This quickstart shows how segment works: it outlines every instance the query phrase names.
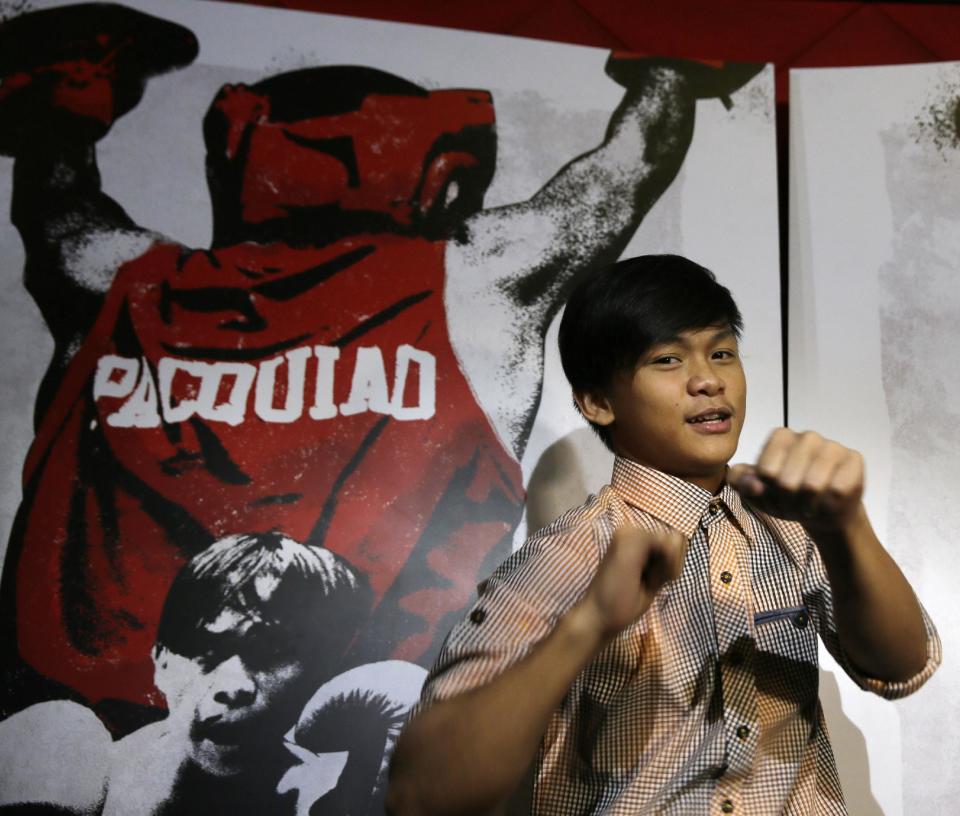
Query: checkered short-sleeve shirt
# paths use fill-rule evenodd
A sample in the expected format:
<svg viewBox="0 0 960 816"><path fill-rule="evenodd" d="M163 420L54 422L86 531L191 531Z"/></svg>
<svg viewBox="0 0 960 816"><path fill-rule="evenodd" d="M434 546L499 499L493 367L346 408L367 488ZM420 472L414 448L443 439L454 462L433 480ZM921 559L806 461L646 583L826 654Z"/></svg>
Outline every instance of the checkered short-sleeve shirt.
<svg viewBox="0 0 960 816"><path fill-rule="evenodd" d="M926 613L928 661L923 670L909 681L886 683L859 675L840 648L834 622L831 591L817 549L802 527L747 508L728 485L716 496L678 478L617 458L611 485L533 536L481 586L475 606L450 633L425 686L421 705L450 697L488 682L527 653L584 594L617 526L627 520L647 529L674 527L691 540L681 575L662 589L647 612L606 647L578 677L552 718L539 749L531 810L544 816L574 816L578 814L846 814L844 801L818 696L818 636L856 683L888 699L903 696L919 688L940 664L940 642Z"/></svg>

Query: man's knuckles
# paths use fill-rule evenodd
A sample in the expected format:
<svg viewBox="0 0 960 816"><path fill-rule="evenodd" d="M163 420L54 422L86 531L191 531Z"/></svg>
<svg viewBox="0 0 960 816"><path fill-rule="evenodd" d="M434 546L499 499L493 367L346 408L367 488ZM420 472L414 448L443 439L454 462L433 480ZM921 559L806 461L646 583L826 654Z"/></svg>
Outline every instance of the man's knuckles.
<svg viewBox="0 0 960 816"><path fill-rule="evenodd" d="M628 557L632 555L644 554L650 549L651 541L648 532L634 526L625 525L616 529L611 540L610 551L621 557Z"/></svg>
<svg viewBox="0 0 960 816"><path fill-rule="evenodd" d="M619 547L631 547L641 549L662 549L670 544L673 540L673 531L654 531L641 528L631 525L623 525L615 530L612 540L612 545Z"/></svg>
<svg viewBox="0 0 960 816"><path fill-rule="evenodd" d="M651 531L632 526L624 525L614 532L605 560L613 563L612 570L637 573L644 584L661 584L676 577L682 565L686 544L685 536L674 530Z"/></svg>
<svg viewBox="0 0 960 816"><path fill-rule="evenodd" d="M841 472L862 471L862 458L859 453L811 431L799 433L783 428L775 432L756 466L756 472L761 479L773 486L789 491L816 489L826 489L835 475Z"/></svg>

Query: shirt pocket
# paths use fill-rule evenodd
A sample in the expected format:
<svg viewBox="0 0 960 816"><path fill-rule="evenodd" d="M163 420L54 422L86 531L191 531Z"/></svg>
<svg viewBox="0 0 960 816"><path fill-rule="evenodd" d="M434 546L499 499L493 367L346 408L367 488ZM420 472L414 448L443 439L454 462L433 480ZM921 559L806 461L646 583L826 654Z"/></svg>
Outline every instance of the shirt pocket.
<svg viewBox="0 0 960 816"><path fill-rule="evenodd" d="M811 703L817 698L818 678L818 647L816 630L808 610L805 606L800 605L757 612L754 616L754 627L756 635L756 649L753 666L758 690L773 697L799 705Z"/></svg>

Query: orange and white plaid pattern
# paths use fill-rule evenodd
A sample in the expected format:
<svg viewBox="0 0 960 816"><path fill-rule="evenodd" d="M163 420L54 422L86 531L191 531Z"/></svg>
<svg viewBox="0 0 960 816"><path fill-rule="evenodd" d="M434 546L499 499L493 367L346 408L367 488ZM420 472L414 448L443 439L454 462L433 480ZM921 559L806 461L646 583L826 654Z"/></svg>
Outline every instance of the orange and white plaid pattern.
<svg viewBox="0 0 960 816"><path fill-rule="evenodd" d="M553 716L540 746L531 812L545 816L588 814L846 814L846 809L819 700L817 634L856 684L891 699L916 691L940 663L940 641L926 613L928 661L923 671L906 682L886 683L861 676L840 649L834 621L831 590L818 551L801 526L748 509L728 485L717 496L677 478L618 457L610 486L534 535L481 586L475 606L451 631L423 691L421 707L491 681L544 637L585 592L617 526L627 519L643 528L675 527L691 542L680 577L663 588L642 618L612 641L580 675Z"/></svg>

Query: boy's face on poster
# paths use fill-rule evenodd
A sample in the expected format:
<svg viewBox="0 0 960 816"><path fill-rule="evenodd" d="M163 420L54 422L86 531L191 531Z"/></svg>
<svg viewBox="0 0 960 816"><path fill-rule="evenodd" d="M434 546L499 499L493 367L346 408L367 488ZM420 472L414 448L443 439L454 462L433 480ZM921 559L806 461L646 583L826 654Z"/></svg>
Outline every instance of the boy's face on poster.
<svg viewBox="0 0 960 816"><path fill-rule="evenodd" d="M212 776L228 776L255 768L273 748L279 748L283 735L295 722L301 708L316 685L314 675L296 646L285 637L281 627L264 622L254 610L238 610L226 606L217 618L201 627L203 635L196 641L204 647L197 655L180 655L161 647L156 656L156 684L167 698L171 728L181 729L190 758Z"/></svg>
<svg viewBox="0 0 960 816"><path fill-rule="evenodd" d="M729 327L715 326L683 332L673 340L655 345L640 360L634 370L617 376L604 397L614 447L618 454L713 490L722 482L727 464L736 450L745 415L746 403L746 384L736 337Z"/></svg>

